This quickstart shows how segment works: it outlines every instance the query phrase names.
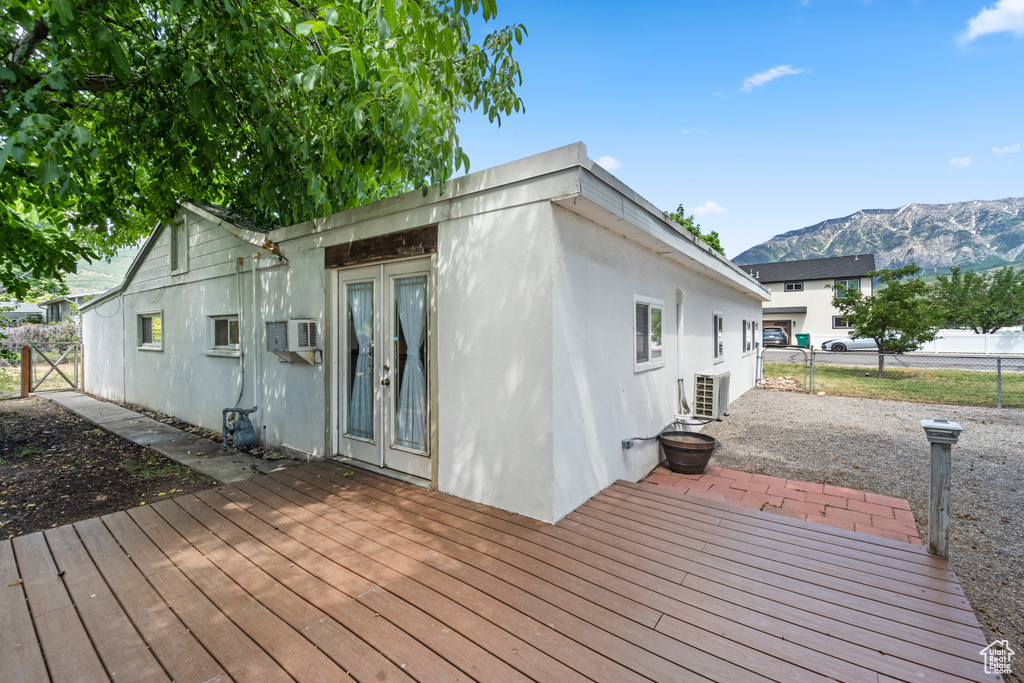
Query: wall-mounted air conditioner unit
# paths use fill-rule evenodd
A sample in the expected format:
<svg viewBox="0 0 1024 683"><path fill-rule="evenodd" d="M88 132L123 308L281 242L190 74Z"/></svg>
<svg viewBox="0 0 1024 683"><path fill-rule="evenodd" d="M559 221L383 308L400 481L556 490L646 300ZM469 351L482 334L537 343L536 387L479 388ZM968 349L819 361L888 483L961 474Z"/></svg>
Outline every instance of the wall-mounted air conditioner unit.
<svg viewBox="0 0 1024 683"><path fill-rule="evenodd" d="M728 415L730 372L725 372L716 374L697 374L695 380L694 417L717 420L724 416Z"/></svg>
<svg viewBox="0 0 1024 683"><path fill-rule="evenodd" d="M271 322L266 322L268 349L283 360L289 362L300 359L312 364L319 364L322 360L322 352L316 348L318 334L317 319L292 319L287 321Z"/></svg>

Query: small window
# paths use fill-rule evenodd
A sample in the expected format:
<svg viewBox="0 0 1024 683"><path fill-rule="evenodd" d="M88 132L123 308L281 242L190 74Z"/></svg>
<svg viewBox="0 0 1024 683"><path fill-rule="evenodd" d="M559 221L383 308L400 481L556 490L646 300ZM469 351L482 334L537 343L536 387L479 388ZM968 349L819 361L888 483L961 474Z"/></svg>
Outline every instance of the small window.
<svg viewBox="0 0 1024 683"><path fill-rule="evenodd" d="M845 317L837 316L833 316L833 328L838 329L846 329L852 327L849 322Z"/></svg>
<svg viewBox="0 0 1024 683"><path fill-rule="evenodd" d="M217 316L211 317L212 345L212 349L216 351L237 351L239 344L239 324L237 315L231 315L227 316Z"/></svg>
<svg viewBox="0 0 1024 683"><path fill-rule="evenodd" d="M152 350L158 350L162 349L162 312L150 312L138 315L138 346L141 349Z"/></svg>
<svg viewBox="0 0 1024 683"><path fill-rule="evenodd" d="M724 322L722 313L713 313L713 341L714 345L713 349L715 362L721 362L724 358Z"/></svg>
<svg viewBox="0 0 1024 683"><path fill-rule="evenodd" d="M170 270L172 274L180 274L188 271L188 224L184 217L182 217L171 224L169 231L169 260Z"/></svg>
<svg viewBox="0 0 1024 683"><path fill-rule="evenodd" d="M848 292L860 292L860 279L837 279L835 282L834 291L838 294L842 292L844 288Z"/></svg>
<svg viewBox="0 0 1024 683"><path fill-rule="evenodd" d="M663 317L664 301L636 295L634 299L634 318L635 346L634 369L638 371L664 366L663 351Z"/></svg>
<svg viewBox="0 0 1024 683"><path fill-rule="evenodd" d="M754 322L749 320L744 320L743 323L744 334L743 341L743 352L748 353L754 350Z"/></svg>
<svg viewBox="0 0 1024 683"><path fill-rule="evenodd" d="M804 290L804 282L786 282L784 288L786 292L799 292Z"/></svg>

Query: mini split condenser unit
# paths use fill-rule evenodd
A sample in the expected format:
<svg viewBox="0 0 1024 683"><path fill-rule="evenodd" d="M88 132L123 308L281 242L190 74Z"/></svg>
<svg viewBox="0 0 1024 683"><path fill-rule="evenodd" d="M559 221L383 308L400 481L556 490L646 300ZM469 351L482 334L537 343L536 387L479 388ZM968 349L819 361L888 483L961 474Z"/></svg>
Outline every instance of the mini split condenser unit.
<svg viewBox="0 0 1024 683"><path fill-rule="evenodd" d="M725 372L716 374L697 374L695 380L694 417L717 420L724 416L728 415L729 397L729 388L730 372Z"/></svg>
<svg viewBox="0 0 1024 683"><path fill-rule="evenodd" d="M287 321L273 322L266 322L268 350L273 352L283 360L289 362L300 359L312 364L319 364L322 360L322 352L316 348L318 337L317 321L313 319L292 319Z"/></svg>

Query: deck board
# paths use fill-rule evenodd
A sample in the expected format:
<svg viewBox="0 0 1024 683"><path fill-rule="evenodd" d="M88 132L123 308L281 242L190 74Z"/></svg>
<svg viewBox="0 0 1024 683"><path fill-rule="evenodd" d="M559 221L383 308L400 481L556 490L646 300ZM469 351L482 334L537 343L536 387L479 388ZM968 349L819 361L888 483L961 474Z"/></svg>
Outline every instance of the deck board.
<svg viewBox="0 0 1024 683"><path fill-rule="evenodd" d="M330 462L317 463L0 543L0 646L5 680L328 681L349 678L359 681L784 681L984 681L981 630L948 563L918 547L620 481L554 526Z"/></svg>
<svg viewBox="0 0 1024 683"><path fill-rule="evenodd" d="M126 681L166 681L170 680L150 651L96 568L72 526L68 525L44 532L53 558L64 579L64 583L90 638L111 678Z"/></svg>
<svg viewBox="0 0 1024 683"><path fill-rule="evenodd" d="M15 559L11 540L2 540L0 544L0 658L3 662L6 673L17 680L31 681L46 680L48 676L46 667L29 611L26 597Z"/></svg>

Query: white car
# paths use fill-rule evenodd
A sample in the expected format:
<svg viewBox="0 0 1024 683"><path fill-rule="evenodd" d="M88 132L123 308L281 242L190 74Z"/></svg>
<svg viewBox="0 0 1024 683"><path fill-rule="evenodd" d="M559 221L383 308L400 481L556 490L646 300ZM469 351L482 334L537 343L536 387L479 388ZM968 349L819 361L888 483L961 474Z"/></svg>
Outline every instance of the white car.
<svg viewBox="0 0 1024 683"><path fill-rule="evenodd" d="M878 347L874 339L849 337L830 340L823 343L821 348L827 351L844 352L850 350L858 350L877 351Z"/></svg>

